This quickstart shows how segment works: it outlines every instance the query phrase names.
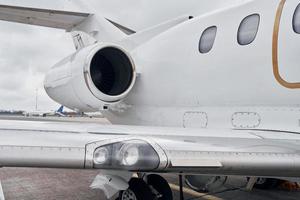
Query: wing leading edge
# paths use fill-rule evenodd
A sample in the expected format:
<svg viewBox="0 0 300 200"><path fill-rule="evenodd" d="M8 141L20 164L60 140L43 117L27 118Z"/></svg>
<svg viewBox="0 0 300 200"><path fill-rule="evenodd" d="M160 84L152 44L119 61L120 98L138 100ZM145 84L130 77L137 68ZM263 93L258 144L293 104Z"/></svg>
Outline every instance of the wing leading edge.
<svg viewBox="0 0 300 200"><path fill-rule="evenodd" d="M196 129L139 127L131 126L115 126L107 125L48 122L32 122L0 121L0 165L4 167L41 167L113 169L118 170L165 172L203 174L281 177L300 177L300 138L299 134L274 132L254 131L214 130ZM139 149L145 149L139 154L142 161L139 165L126 166L119 154L124 151L125 146L132 147L139 144ZM104 147L109 151L116 150L110 153L113 165L95 163L96 150Z"/></svg>
<svg viewBox="0 0 300 200"><path fill-rule="evenodd" d="M46 9L30 8L14 6L2 5L0 3L0 20L20 23L34 25L49 27L54 28L64 29L68 31L81 23L91 15L87 13L85 13L62 11Z"/></svg>

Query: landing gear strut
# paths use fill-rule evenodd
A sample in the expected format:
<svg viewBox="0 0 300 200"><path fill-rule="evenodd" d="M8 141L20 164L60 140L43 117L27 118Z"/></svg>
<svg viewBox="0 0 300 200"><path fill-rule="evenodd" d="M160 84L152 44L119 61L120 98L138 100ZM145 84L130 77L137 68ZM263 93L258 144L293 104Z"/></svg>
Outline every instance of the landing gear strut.
<svg viewBox="0 0 300 200"><path fill-rule="evenodd" d="M121 191L119 195L119 200L173 200L172 190L171 189L167 181L162 177L158 175L152 174L151 175L145 176L144 179L140 178L132 178L129 182L129 187L126 191Z"/></svg>
<svg viewBox="0 0 300 200"><path fill-rule="evenodd" d="M184 200L183 185L183 176L181 175L179 175L179 180L180 194L180 200Z"/></svg>
<svg viewBox="0 0 300 200"><path fill-rule="evenodd" d="M160 176L155 174L152 174L147 176L147 182L148 184L155 196L155 199L160 200L173 200L173 196L172 191L168 183L164 178Z"/></svg>

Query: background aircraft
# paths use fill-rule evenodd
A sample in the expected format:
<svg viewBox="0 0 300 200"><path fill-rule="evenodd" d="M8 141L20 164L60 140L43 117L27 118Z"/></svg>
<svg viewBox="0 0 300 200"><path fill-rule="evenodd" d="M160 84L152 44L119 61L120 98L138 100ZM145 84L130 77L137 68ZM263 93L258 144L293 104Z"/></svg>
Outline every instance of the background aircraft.
<svg viewBox="0 0 300 200"><path fill-rule="evenodd" d="M59 110L53 111L29 111L31 112L25 111L24 110L23 115L27 117L39 117L56 116L63 116L61 117L67 116L64 113L64 106L61 106L57 109Z"/></svg>
<svg viewBox="0 0 300 200"><path fill-rule="evenodd" d="M92 0L87 2L77 0L69 2L85 11L67 11L11 5L0 5L0 19L15 22L64 29L71 32L76 50L73 54L57 63L47 74L45 80L45 89L50 97L65 106L83 112L100 111L111 122L118 125L101 126L96 124L32 123L0 121L0 162L2 166L102 169L101 174L95 178L93 187L102 189L108 198L119 192L120 199L172 199L170 188L165 180L156 173L172 173L186 176L186 180L196 188L208 189L225 181L227 176L236 175L250 177L248 187L252 187L259 177L265 177L255 184L269 184L276 178L293 180L299 177L300 161L299 110L300 87L298 76L300 29L300 2L295 0L278 0L274 1L260 0L216 0L204 1L188 0L180 2L134 0L131 5L124 1L116 0L107 2ZM133 173L138 173L138 178L133 178Z"/></svg>

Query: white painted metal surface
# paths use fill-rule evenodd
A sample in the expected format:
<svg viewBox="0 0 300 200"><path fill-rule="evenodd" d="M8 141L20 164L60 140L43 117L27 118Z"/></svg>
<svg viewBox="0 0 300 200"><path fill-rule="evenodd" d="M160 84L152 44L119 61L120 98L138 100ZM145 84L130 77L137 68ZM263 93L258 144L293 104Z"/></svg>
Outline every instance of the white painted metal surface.
<svg viewBox="0 0 300 200"><path fill-rule="evenodd" d="M79 111L101 111L113 124L122 124L131 126L101 126L93 124L82 124L22 123L0 122L0 163L4 166L23 166L93 168L94 153L97 148L130 139L145 141L155 150L161 162L155 171L175 173L179 172L208 174L299 177L300 161L299 146L300 120L300 85L297 80L300 47L298 43L300 35L293 30L293 14L299 2L295 0L286 1L282 0L271 1L265 0L232 0L228 1L214 0L160 1L132 0L132 5L120 0L87 2L76 0L72 1L92 15L61 11L41 10L30 8L0 6L0 15L5 20L68 29L86 39L82 44L77 43L77 51L54 66L46 76L45 87L49 95L59 103ZM248 30L242 22L245 17L255 15L259 22L257 34L240 45L238 41L238 27ZM208 41L214 41L211 50L200 53L199 46L200 37L208 27L216 27L216 37ZM133 30L130 35L123 32L124 27ZM112 93L125 84L125 89L120 92ZM106 54L101 51L109 49L115 53ZM95 77L94 68L99 69Z"/></svg>
<svg viewBox="0 0 300 200"><path fill-rule="evenodd" d="M208 117L207 113L203 112L186 112L183 117L183 126L186 128L206 128L208 125Z"/></svg>

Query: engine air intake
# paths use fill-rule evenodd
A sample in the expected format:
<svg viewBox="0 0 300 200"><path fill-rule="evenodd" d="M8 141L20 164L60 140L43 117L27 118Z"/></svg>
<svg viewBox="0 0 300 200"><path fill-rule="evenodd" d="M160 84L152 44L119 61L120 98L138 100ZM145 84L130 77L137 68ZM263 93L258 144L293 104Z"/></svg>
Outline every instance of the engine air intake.
<svg viewBox="0 0 300 200"><path fill-rule="evenodd" d="M117 48L113 47L106 47L99 50L94 56L91 61L90 68L90 73L93 83L96 87L99 90L103 93L110 96L117 96L123 94L131 85L134 78L134 68L130 59L123 51Z"/></svg>

